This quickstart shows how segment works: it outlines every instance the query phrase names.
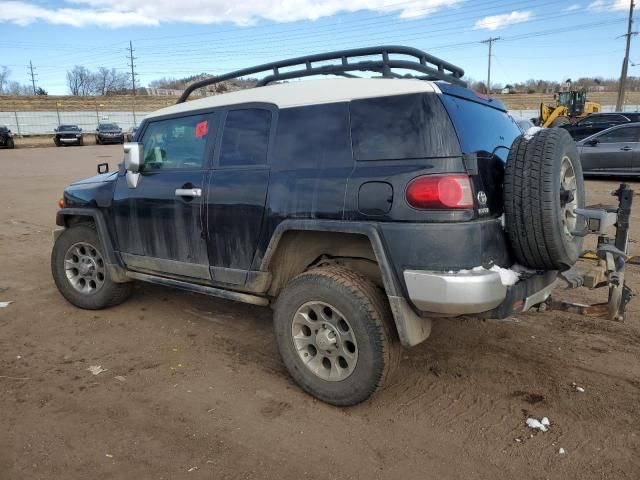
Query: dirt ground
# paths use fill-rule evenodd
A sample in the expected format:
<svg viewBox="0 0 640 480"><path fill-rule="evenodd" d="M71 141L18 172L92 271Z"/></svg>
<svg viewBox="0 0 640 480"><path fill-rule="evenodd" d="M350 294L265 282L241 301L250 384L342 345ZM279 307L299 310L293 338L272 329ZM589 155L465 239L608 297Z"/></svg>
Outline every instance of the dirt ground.
<svg viewBox="0 0 640 480"><path fill-rule="evenodd" d="M630 305L627 322L623 324L553 312L522 314L503 322L474 319L437 320L430 340L406 352L394 384L366 403L353 408L333 408L306 395L292 383L279 359L272 333L270 310L145 284L138 285L132 298L120 307L95 312L76 309L60 297L50 276L49 259L57 199L70 180L94 174L97 162L119 162L121 146L77 148L37 148L0 152L0 301L14 302L0 310L0 479L291 479L295 478L476 479L639 479L640 467L640 299ZM616 181L593 180L586 183L589 203L608 202ZM633 218L632 253L640 255L640 198ZM550 418L549 432L532 431L525 426L527 416ZM604 292L574 291L570 299L597 301ZM640 266L628 267L628 283L640 290ZM86 368L97 365L107 370L95 376Z"/></svg>

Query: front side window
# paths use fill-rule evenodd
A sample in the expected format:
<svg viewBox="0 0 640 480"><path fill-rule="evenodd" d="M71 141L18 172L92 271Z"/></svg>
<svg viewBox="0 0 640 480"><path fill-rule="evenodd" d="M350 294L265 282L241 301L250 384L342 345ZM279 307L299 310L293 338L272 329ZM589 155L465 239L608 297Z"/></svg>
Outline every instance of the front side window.
<svg viewBox="0 0 640 480"><path fill-rule="evenodd" d="M212 127L213 114L198 115L151 122L145 130L141 141L144 145L144 170L173 169L179 168L188 169L202 168L204 163L204 154L208 136Z"/></svg>
<svg viewBox="0 0 640 480"><path fill-rule="evenodd" d="M249 108L229 111L226 118L223 132L219 166L224 167L246 166L266 164L272 115L269 110L254 108Z"/></svg>
<svg viewBox="0 0 640 480"><path fill-rule="evenodd" d="M640 131L640 127L626 127L624 128L618 128L609 132L600 135L597 139L600 143L623 143L638 142L638 138Z"/></svg>

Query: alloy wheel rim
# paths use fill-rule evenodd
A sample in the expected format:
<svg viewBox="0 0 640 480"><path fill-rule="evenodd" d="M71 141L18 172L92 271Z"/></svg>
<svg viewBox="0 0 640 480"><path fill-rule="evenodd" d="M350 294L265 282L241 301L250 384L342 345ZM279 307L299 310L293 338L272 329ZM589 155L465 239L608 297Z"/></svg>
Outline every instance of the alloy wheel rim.
<svg viewBox="0 0 640 480"><path fill-rule="evenodd" d="M576 176L572 161L568 156L564 156L561 163L560 192L560 212L564 235L573 239L573 232L575 231L577 223L577 215L574 210L578 207L577 182Z"/></svg>
<svg viewBox="0 0 640 480"><path fill-rule="evenodd" d="M299 308L294 315L291 328L292 339L296 352L306 368L316 376L327 381L343 381L353 373L358 359L358 348L354 333L350 323L341 312L328 303L316 301L306 303Z"/></svg>
<svg viewBox="0 0 640 480"><path fill-rule="evenodd" d="M95 293L103 287L105 280L105 265L101 254L97 248L85 242L79 242L72 245L67 251L65 255L64 262L65 274L71 286L78 292L86 295L90 295Z"/></svg>

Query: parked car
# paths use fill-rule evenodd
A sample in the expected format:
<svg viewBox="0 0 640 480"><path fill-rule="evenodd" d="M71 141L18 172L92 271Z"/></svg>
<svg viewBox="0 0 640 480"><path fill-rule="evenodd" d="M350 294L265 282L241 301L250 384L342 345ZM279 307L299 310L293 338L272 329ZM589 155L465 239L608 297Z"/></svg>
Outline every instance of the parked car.
<svg viewBox="0 0 640 480"><path fill-rule="evenodd" d="M123 143L125 138L124 134L122 130L117 124L113 123L100 123L96 129L95 137L96 141L96 144Z"/></svg>
<svg viewBox="0 0 640 480"><path fill-rule="evenodd" d="M0 124L0 145L1 147L13 149L15 146L12 131L6 126Z"/></svg>
<svg viewBox="0 0 640 480"><path fill-rule="evenodd" d="M60 125L54 129L55 134L54 137L54 143L57 147L69 145L73 144L81 146L83 145L83 136L82 129L76 125L64 124L65 125Z"/></svg>
<svg viewBox="0 0 640 480"><path fill-rule="evenodd" d="M640 123L636 122L612 127L577 142L578 150L585 175L640 175Z"/></svg>
<svg viewBox="0 0 640 480"><path fill-rule="evenodd" d="M176 104L145 116L135 142L124 145L124 161L117 172L105 173L71 184L64 190L51 261L54 280L61 294L72 304L84 309L101 309L124 302L132 291L131 280L144 281L273 308L275 339L287 370L305 391L334 405L352 405L367 399L391 377L404 347L414 346L429 337L432 318L468 315L502 319L546 301L559 274L574 264L582 251L575 208L584 206L584 186L575 141L562 129L545 129L525 138L501 102L478 95L464 86L461 68L409 47L376 47L335 52L265 65L193 83ZM382 73L386 78L350 78L284 82L184 102L193 90L238 76L268 72L261 84L314 74L313 64L323 60L320 73L342 75L363 70ZM413 68L421 78L394 78L396 65L388 59L397 53L405 56L401 69ZM376 54L380 60L351 64L351 60Z"/></svg>
<svg viewBox="0 0 640 480"><path fill-rule="evenodd" d="M640 121L640 112L630 113L632 112L625 112L623 113L598 113L589 115L574 124L566 124L559 127L568 131L574 140L578 141L611 127L622 124Z"/></svg>
<svg viewBox="0 0 640 480"><path fill-rule="evenodd" d="M126 138L127 136L126 141L130 142L134 141L136 131L138 130L138 127L136 126L133 127L131 127L127 133Z"/></svg>

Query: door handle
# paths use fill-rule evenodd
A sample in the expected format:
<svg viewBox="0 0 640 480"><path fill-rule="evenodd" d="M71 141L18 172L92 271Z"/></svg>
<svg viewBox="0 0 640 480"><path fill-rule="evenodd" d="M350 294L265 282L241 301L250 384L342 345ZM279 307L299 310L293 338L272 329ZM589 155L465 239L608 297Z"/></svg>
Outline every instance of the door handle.
<svg viewBox="0 0 640 480"><path fill-rule="evenodd" d="M631 151L632 149L631 147L627 146L620 148L621 151Z"/></svg>
<svg viewBox="0 0 640 480"><path fill-rule="evenodd" d="M201 197L202 195L202 190L199 188L181 188L175 190L175 196L182 197Z"/></svg>

